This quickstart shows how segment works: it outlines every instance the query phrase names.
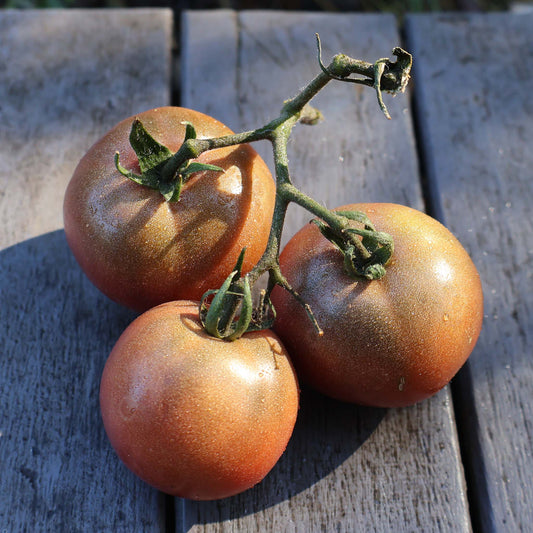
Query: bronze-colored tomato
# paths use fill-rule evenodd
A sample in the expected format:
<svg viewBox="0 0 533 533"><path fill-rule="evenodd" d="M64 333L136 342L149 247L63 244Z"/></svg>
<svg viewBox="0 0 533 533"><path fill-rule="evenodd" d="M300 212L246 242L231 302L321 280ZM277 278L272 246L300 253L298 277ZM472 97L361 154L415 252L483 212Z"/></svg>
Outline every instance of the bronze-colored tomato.
<svg viewBox="0 0 533 533"><path fill-rule="evenodd" d="M121 336L112 351L103 371L100 392L101 412L108 437L120 458L138 476L163 492L182 497L201 500L218 499L244 491L262 480L283 453L293 430L298 410L299 392L294 370L279 339L270 330L250 333L233 342L219 340L206 334L198 318L198 304L191 302L170 302L153 308L134 320Z"/></svg>
<svg viewBox="0 0 533 533"><path fill-rule="evenodd" d="M91 281L110 298L129 307L141 311L163 302L179 299L199 300L206 290L218 288L234 267L242 248L247 247L242 272L248 272L260 257L266 247L275 198L275 185L267 165L248 144L204 152L196 161L222 167L226 172L203 171L195 174L185 183L178 202L166 202L159 191L139 185L120 174L115 168L114 155L118 150L122 166L139 174L137 157L129 142L129 134L134 118L138 118L153 137L174 152L180 147L185 135L185 120L193 124L199 137L214 137L228 134L232 131L213 118L198 112L178 107L165 107L148 111L122 121L97 142L80 161L67 188L64 203L64 221L67 240L77 260Z"/></svg>
<svg viewBox="0 0 533 533"><path fill-rule="evenodd" d="M456 238L439 222L419 211L395 204L354 204L340 209L364 211L378 230L392 234L395 249L384 277L377 281L357 280L348 276L343 269L343 256L320 232L316 225L310 224L298 232L285 247L280 258L281 268L288 280L310 306L324 334L319 337L303 309L288 293L277 287L272 295L278 316L274 327L289 352L300 379L327 395L345 401L384 407L409 405L432 395L449 382L470 355L480 333L483 314L483 298L479 275L469 256Z"/></svg>

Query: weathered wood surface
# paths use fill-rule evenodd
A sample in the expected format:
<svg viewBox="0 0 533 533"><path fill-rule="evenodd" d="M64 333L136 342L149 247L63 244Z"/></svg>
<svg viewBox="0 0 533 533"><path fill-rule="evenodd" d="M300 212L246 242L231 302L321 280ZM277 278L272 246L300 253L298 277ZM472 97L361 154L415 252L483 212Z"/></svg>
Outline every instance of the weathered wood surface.
<svg viewBox="0 0 533 533"><path fill-rule="evenodd" d="M458 382L458 410L472 502L471 508L474 524L482 531L514 532L533 530L533 229L531 210L533 198L533 13L517 15L501 14L466 16L413 16L408 18L407 31L408 42L415 56L415 96L421 128L421 142L434 201L446 222L467 247L480 271L484 288L485 304L484 328L477 346Z"/></svg>
<svg viewBox="0 0 533 533"><path fill-rule="evenodd" d="M532 15L409 15L406 26L407 46L415 53L414 109L405 95L386 100L394 120L382 118L371 90L333 82L314 100L327 119L316 127L296 127L289 155L294 182L330 207L356 200L394 201L424 208L417 157L422 159L432 213L444 219L471 253L483 277L486 302L484 330L472 358L454 386L459 435L465 462L468 503L449 387L430 400L410 408L386 410L343 405L304 389L297 429L285 455L263 483L242 495L215 503L172 502L134 477L117 459L104 434L98 410L98 384L108 350L134 315L105 299L83 276L68 250L62 229L62 198L67 181L82 153L109 127L127 115L170 102L172 23L170 11L0 11L0 531L165 531L193 532L470 531L529 531L533 520L533 455L532 270L533 236L528 206L532 199L532 114ZM375 15L216 11L185 13L182 26L182 104L210 113L237 130L261 125L278 113L282 100L292 95L317 73L314 32L321 34L325 60L340 51L369 60L387 56L400 40L393 17ZM310 217L296 207L289 212L286 239ZM417 145L412 124L413 110L418 118ZM256 146L271 164L269 146Z"/></svg>
<svg viewBox="0 0 533 533"><path fill-rule="evenodd" d="M128 474L111 449L102 427L98 406L99 377L110 348L133 315L101 296L85 279L67 247L62 228L62 201L65 187L79 158L100 135L125 116L169 102L172 13L164 10L145 11L60 11L0 12L0 456L0 532L99 531L160 531L164 526L165 512L163 496Z"/></svg>
<svg viewBox="0 0 533 533"><path fill-rule="evenodd" d="M335 531L469 531L470 524L448 388L430 400L410 409L381 410L342 405L304 390L300 416L293 439L281 461L263 483L244 494L221 502L204 503L178 502L176 522L183 532L218 531L326 532ZM182 22L182 92L183 104L214 115L237 131L259 126L277 115L283 102L318 73L314 32L320 33L325 61L339 51L371 61L388 55L400 41L393 17L378 15L335 15L270 12L222 12L188 12ZM394 120L388 122L380 113L373 91L333 82L312 102L325 114L325 121L312 128L301 126L295 129L289 155L294 182L331 208L352 201L394 201L419 208L423 206L409 103L405 95L386 100ZM298 208L289 209L285 239L310 219L309 215ZM271 162L269 145L255 147Z"/></svg>

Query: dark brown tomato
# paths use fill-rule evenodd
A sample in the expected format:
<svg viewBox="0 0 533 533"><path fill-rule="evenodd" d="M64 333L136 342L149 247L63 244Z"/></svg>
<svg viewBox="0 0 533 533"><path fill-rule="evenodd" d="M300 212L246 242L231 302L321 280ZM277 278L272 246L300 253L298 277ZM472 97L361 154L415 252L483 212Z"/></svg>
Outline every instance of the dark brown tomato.
<svg viewBox="0 0 533 533"><path fill-rule="evenodd" d="M112 445L123 462L143 480L162 491L176 496L200 500L218 499L241 492L260 482L273 467L285 449L293 430L298 410L299 392L295 374L285 350L276 335L269 331L250 333L233 342L218 340L205 333L198 319L198 304L191 302L170 302L151 309L133 321L116 343L105 366L101 382L100 403L105 428Z"/></svg>
<svg viewBox="0 0 533 533"><path fill-rule="evenodd" d="M356 204L339 209L352 209L365 212L378 230L392 234L396 248L383 279L375 281L355 280L344 272L342 254L323 237L316 225L310 224L298 232L285 247L280 258L282 271L292 285L311 307L324 333L319 337L301 306L286 292L276 287L273 298L278 317L274 327L290 354L300 379L327 395L345 401L384 407L409 405L433 395L451 380L473 350L480 332L483 314L483 298L479 275L469 256L456 238L439 222L419 211L395 204Z"/></svg>
<svg viewBox="0 0 533 533"><path fill-rule="evenodd" d="M205 290L218 288L234 267L242 248L247 248L242 272L250 270L266 248L275 198L275 185L267 165L248 144L209 151L199 156L198 161L216 165L224 169L224 173L207 171L195 174L184 186L179 202L167 203L158 191L141 186L122 176L115 168L114 155L119 150L122 165L139 173L137 158L129 143L129 134L134 117L130 117L113 128L88 151L77 167L66 191L64 202L64 221L67 240L78 262L91 281L103 292L117 302L140 311L166 301L181 299L199 300ZM195 126L198 137L213 137L232 133L228 128L213 118L195 111L177 107L163 107L136 115L153 137L173 151L177 151L184 138L186 120Z"/></svg>

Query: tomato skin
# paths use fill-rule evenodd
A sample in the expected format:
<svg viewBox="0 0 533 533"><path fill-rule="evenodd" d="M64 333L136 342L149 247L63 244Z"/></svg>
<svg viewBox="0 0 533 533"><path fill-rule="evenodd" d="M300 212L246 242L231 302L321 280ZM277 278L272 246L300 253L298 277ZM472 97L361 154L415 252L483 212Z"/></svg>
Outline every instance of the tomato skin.
<svg viewBox="0 0 533 533"><path fill-rule="evenodd" d="M250 145L242 145L205 152L196 160L224 168L226 173L204 172L193 175L183 188L179 202L167 203L158 191L141 186L122 176L115 168L114 155L119 150L121 165L139 174L137 158L129 143L129 135L133 118L139 118L151 135L174 152L178 150L184 138L185 129L184 120L194 124L198 137L214 137L228 134L232 131L213 118L198 112L178 107L165 107L147 111L122 121L93 145L79 163L67 188L64 201L64 223L67 240L78 262L91 281L110 298L137 311L143 311L162 302L180 299L199 300L206 290L218 288L234 267L242 248L247 248L243 268L244 273L252 268L265 250L275 201L275 185L268 167Z"/></svg>
<svg viewBox="0 0 533 533"><path fill-rule="evenodd" d="M100 405L105 428L112 445L123 462L138 476L161 491L180 497L199 500L219 499L244 491L262 480L281 456L293 431L298 409L299 391L296 376L287 354L276 335L269 331L250 333L233 342L218 340L205 333L198 319L198 304L191 302L170 302L151 309L134 320L117 341L105 366L100 386Z"/></svg>
<svg viewBox="0 0 533 533"><path fill-rule="evenodd" d="M456 238L441 224L423 213L407 207L394 204L352 204L338 209L364 211L378 230L392 234L395 250L383 279L377 281L355 280L344 272L342 254L322 236L316 225L310 224L300 230L287 244L280 257L281 270L291 284L311 307L324 334L319 337L301 306L285 291L277 287L271 296L278 315L274 328L289 352L300 379L325 394L340 400L373 406L390 407L410 405L434 394L449 382L470 355L480 333L483 314L483 297L479 274L467 253Z"/></svg>

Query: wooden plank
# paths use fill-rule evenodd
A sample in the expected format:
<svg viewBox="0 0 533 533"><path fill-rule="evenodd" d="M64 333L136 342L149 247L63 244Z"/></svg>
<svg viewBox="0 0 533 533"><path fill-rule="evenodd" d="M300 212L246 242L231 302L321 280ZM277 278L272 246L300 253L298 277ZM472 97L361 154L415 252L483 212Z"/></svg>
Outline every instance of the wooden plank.
<svg viewBox="0 0 533 533"><path fill-rule="evenodd" d="M78 160L97 138L123 117L169 102L169 64L172 35L172 15L169 10L53 11L0 11L0 227L0 349L0 467L0 531L160 531L165 517L164 498L127 471L117 459L106 438L99 415L98 392L101 369L114 342L133 315L107 300L85 279L67 247L62 228L62 201L65 187Z"/></svg>
<svg viewBox="0 0 533 533"><path fill-rule="evenodd" d="M470 531L470 526L449 392L448 388L429 400L411 408L386 410L365 408L333 402L305 389L295 434L284 456L263 483L243 494L223 501L200 503L177 500L176 524L179 532L274 531L311 533L317 531ZM382 15L326 14L224 11L215 13L186 12L183 19L183 47L187 59L182 72L183 104L212 114L237 131L259 126L278 114L282 101L291 96L318 73L314 33L320 32L326 61L337 51L370 60L389 55L399 40L394 18ZM393 201L423 207L408 99L403 95L387 102L394 120L388 121L380 114L373 91L356 89L353 85L334 83L317 96L315 104L327 119L312 129L302 126L295 129L290 149L290 163L295 182L307 192L331 207L352 201ZM289 210L285 240L310 217L296 208ZM271 165L268 146L256 145ZM224 83L228 85L220 97L219 87Z"/></svg>
<svg viewBox="0 0 533 533"><path fill-rule="evenodd" d="M530 100L533 83L533 14L409 16L407 27L408 42L415 55L416 98L428 175L435 204L449 225L469 250L480 271L485 294L485 319L482 334L465 372L460 375L458 409L461 414L464 448L468 461L469 491L472 495L472 511L480 531L530 531L533 520L533 361L532 357L533 307L533 231L531 208L533 202L532 171L533 107Z"/></svg>

